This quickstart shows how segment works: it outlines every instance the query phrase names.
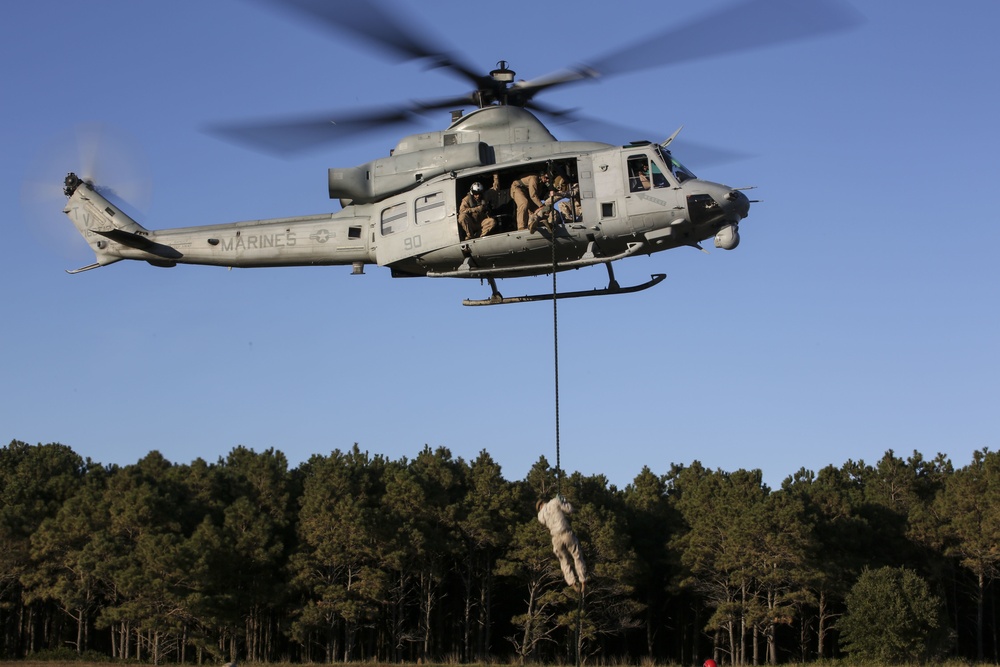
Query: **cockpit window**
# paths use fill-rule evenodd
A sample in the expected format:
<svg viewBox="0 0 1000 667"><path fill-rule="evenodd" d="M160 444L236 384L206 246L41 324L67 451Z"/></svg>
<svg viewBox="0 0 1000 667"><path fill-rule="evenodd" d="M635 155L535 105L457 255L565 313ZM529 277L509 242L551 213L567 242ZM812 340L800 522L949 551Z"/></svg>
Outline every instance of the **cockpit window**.
<svg viewBox="0 0 1000 667"><path fill-rule="evenodd" d="M651 169L652 183L654 188L660 188L669 186L667 179L656 162L651 163Z"/></svg>
<svg viewBox="0 0 1000 667"><path fill-rule="evenodd" d="M649 173L649 161L648 156L644 155L633 155L628 157L628 162L629 188L630 192L637 192L651 189L651 183Z"/></svg>
<svg viewBox="0 0 1000 667"><path fill-rule="evenodd" d="M661 147L657 147L657 150L671 172L678 181L682 183L687 180L697 178L694 174L680 163L672 154L669 150L661 149Z"/></svg>
<svg viewBox="0 0 1000 667"><path fill-rule="evenodd" d="M671 156L671 169L678 181L682 183L687 180L696 178L696 176L689 170L681 164L681 163Z"/></svg>
<svg viewBox="0 0 1000 667"><path fill-rule="evenodd" d="M660 155L652 156L645 154L628 156L628 171L630 192L636 192L648 190L652 188L660 188L669 187L670 183L659 161Z"/></svg>

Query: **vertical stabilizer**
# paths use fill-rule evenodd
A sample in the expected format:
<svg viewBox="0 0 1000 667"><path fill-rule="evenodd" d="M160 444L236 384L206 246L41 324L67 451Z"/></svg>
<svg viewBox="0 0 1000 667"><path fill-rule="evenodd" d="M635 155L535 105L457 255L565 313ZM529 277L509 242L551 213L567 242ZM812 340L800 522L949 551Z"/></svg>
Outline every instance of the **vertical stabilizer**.
<svg viewBox="0 0 1000 667"><path fill-rule="evenodd" d="M129 216L102 195L93 184L81 180L76 174L71 173L66 176L64 191L69 198L63 211L70 219L95 253L98 263L70 273L106 265L124 259L119 250L121 245L137 249L150 245L150 233Z"/></svg>

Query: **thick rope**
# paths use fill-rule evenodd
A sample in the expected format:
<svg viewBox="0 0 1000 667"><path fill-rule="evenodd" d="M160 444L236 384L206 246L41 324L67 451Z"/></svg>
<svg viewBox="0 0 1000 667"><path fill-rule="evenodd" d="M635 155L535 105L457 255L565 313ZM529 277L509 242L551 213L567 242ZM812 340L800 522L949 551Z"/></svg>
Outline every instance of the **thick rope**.
<svg viewBox="0 0 1000 667"><path fill-rule="evenodd" d="M554 224L552 230L552 283L554 362L554 391L555 413L555 436L557 483L557 491L561 495L563 474L560 457L560 412L559 389L559 354L558 345L557 268L555 232Z"/></svg>
<svg viewBox="0 0 1000 667"><path fill-rule="evenodd" d="M581 663L581 641L582 619L585 592L581 589L579 596L579 602L577 611L575 663L576 667L580 667Z"/></svg>
<svg viewBox="0 0 1000 667"><path fill-rule="evenodd" d="M561 496L563 473L560 456L559 366L558 333L557 260L555 230L555 225L552 225L552 285L553 319L554 365L555 436L556 454L557 489ZM584 596L582 588L579 595L575 639L575 667L581 667L581 637Z"/></svg>

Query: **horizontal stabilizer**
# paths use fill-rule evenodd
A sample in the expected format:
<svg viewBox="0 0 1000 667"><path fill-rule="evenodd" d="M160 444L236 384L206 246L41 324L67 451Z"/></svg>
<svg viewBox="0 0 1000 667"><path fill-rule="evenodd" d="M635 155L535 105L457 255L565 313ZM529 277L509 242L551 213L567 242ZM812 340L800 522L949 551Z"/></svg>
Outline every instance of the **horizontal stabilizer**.
<svg viewBox="0 0 1000 667"><path fill-rule="evenodd" d="M114 229L104 231L94 230L94 232L111 240L126 246L142 250L161 257L171 259L176 259L181 257L182 253L171 247L166 245L154 242L147 237L139 233L134 233L121 229Z"/></svg>

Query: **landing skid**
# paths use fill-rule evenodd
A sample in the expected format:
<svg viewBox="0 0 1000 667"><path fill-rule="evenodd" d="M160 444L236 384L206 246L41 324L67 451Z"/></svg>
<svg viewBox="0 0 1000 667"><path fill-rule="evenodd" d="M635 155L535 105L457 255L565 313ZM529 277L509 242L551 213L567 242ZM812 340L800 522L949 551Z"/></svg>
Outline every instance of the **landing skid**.
<svg viewBox="0 0 1000 667"><path fill-rule="evenodd" d="M614 278L613 273L609 263L608 267L609 277L609 285L605 288L599 288L554 294L550 293L515 297L503 297L500 293L493 278L487 278L492 289L492 295L486 299L463 299L463 306L481 306L563 299L632 293L645 290L658 284L666 278L666 274L652 274L650 280L633 286L621 287Z"/></svg>

